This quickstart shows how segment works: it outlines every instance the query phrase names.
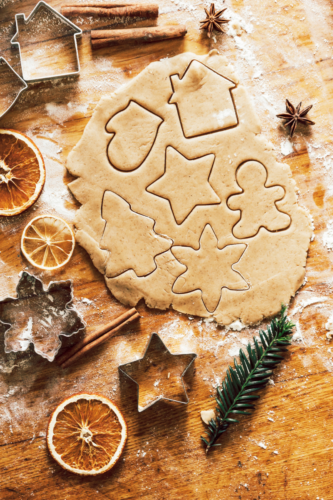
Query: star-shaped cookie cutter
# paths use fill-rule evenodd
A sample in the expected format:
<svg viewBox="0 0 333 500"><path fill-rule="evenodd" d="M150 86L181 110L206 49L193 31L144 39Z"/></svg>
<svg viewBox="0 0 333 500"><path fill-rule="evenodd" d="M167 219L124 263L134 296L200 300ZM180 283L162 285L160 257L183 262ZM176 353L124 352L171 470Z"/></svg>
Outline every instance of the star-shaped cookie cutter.
<svg viewBox="0 0 333 500"><path fill-rule="evenodd" d="M153 333L150 338L142 358L119 366L118 368L119 372L123 374L137 385L138 403L138 412L142 412L150 407L158 401L163 400L183 404L188 404L189 400L184 383L184 379L183 378L197 356L195 353L177 353L175 354L171 353L157 333ZM153 401L150 402L144 406L140 406L140 383L128 373L132 371L133 367L137 366L141 363L146 362L145 372L149 371L149 368L147 364L149 360L149 356L150 352L157 352L158 350L163 357L163 354L173 358L188 357L190 360L183 372L179 375L184 393L185 399L184 401L160 395L156 396ZM156 388L158 380L152 385ZM169 372L167 378L169 378L170 374Z"/></svg>

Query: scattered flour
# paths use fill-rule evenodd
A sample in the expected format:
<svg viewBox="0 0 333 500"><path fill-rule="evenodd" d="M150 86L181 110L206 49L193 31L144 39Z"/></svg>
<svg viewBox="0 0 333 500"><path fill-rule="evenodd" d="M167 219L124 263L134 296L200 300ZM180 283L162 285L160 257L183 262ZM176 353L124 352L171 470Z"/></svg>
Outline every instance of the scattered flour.
<svg viewBox="0 0 333 500"><path fill-rule="evenodd" d="M249 34L253 32L254 29L253 24L249 23L251 22L246 21L238 14L229 9L225 12L225 16L227 19L229 15L229 17L230 21L228 25L229 28L227 34L233 37L242 35L243 31Z"/></svg>
<svg viewBox="0 0 333 500"><path fill-rule="evenodd" d="M267 446L262 442L258 442L260 443L257 443L259 447L264 448L262 449L267 449Z"/></svg>
<svg viewBox="0 0 333 500"><path fill-rule="evenodd" d="M238 356L239 352L239 348L236 346L235 346L228 350L228 352L229 356L233 357Z"/></svg>
<svg viewBox="0 0 333 500"><path fill-rule="evenodd" d="M4 8L7 4L12 3L13 3L17 0L0 0L0 8Z"/></svg>
<svg viewBox="0 0 333 500"><path fill-rule="evenodd" d="M20 344L20 350L25 351L33 341L32 336L32 331L33 321L32 317L29 317L27 326L16 338L16 339Z"/></svg>
<svg viewBox="0 0 333 500"><path fill-rule="evenodd" d="M325 302L330 299L327 297L312 297L308 299L306 299L301 301L299 306L294 309L290 314L290 316L293 316L299 313L302 313L305 308L311 305L319 303Z"/></svg>
<svg viewBox="0 0 333 500"><path fill-rule="evenodd" d="M293 145L289 138L286 138L281 144L281 154L284 156L286 156L294 152Z"/></svg>
<svg viewBox="0 0 333 500"><path fill-rule="evenodd" d="M245 328L246 328L246 324L245 326L240 320L237 320L235 321L229 325L228 326L226 329L227 331L229 330L240 331Z"/></svg>
<svg viewBox="0 0 333 500"><path fill-rule="evenodd" d="M216 117L218 124L220 127L223 127L225 121L225 117L226 118L229 116L233 117L234 116L234 112L230 109L226 109L218 112L219 113L212 115L215 117Z"/></svg>
<svg viewBox="0 0 333 500"><path fill-rule="evenodd" d="M330 220L327 225L327 229L325 233L323 235L323 245L329 250L333 250L333 220Z"/></svg>
<svg viewBox="0 0 333 500"><path fill-rule="evenodd" d="M98 71L107 72L108 72L115 69L113 66L112 61L104 57L98 57L98 56L94 58L94 62L93 60L95 66Z"/></svg>
<svg viewBox="0 0 333 500"><path fill-rule="evenodd" d="M305 344L302 333L300 328L299 321L296 321L295 325L296 329L296 330L292 338L293 341L303 342L304 346Z"/></svg>
<svg viewBox="0 0 333 500"><path fill-rule="evenodd" d="M83 304L90 305L94 302L93 301L87 298L82 298L81 301Z"/></svg>
<svg viewBox="0 0 333 500"><path fill-rule="evenodd" d="M85 103L77 104L70 102L66 105L61 105L54 102L50 102L45 105L45 108L48 115L59 123L62 123L66 121L74 115L80 113L86 115L89 107L89 103Z"/></svg>
<svg viewBox="0 0 333 500"><path fill-rule="evenodd" d="M333 163L333 159L331 158L325 158L323 163L325 168L328 172L331 168L332 170Z"/></svg>
<svg viewBox="0 0 333 500"><path fill-rule="evenodd" d="M236 48L240 50L243 58L253 70L252 78L255 79L260 78L262 74L262 70L260 65L254 53L251 49L250 45L243 40L242 40L240 36L234 36L235 44Z"/></svg>
<svg viewBox="0 0 333 500"><path fill-rule="evenodd" d="M325 323L325 327L328 332L326 335L326 337L328 341L332 340L333 336L333 315L332 313L328 320L326 324Z"/></svg>

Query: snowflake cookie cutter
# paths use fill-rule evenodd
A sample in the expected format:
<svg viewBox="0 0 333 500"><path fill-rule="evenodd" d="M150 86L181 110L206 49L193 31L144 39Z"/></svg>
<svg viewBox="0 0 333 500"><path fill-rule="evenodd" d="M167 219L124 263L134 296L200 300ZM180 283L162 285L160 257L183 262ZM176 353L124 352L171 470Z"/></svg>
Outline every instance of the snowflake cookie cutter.
<svg viewBox="0 0 333 500"><path fill-rule="evenodd" d="M22 71L22 75L25 82L32 83L41 81L73 76L78 76L80 72L80 64L77 43L77 38L81 37L82 33L82 30L52 7L43 0L38 2L38 3L27 18L26 18L24 13L16 14L15 17L16 32L11 41L12 46L18 47ZM53 75L48 75L46 74L42 76L34 78L29 78L25 71L20 43L17 39L19 37L20 27L21 26L25 28L34 18L42 8L47 10L51 15L65 25L73 29L73 40L75 51L75 61L77 69L76 71L64 72Z"/></svg>
<svg viewBox="0 0 333 500"><path fill-rule="evenodd" d="M85 322L72 304L74 298L71 280L52 282L45 289L42 281L23 270L16 288L17 298L7 297L0 301L0 333L4 332L5 348L5 353L25 351L33 344L35 352L49 361L53 361L61 346L60 336L72 336L86 327Z"/></svg>
<svg viewBox="0 0 333 500"><path fill-rule="evenodd" d="M17 82L21 84L21 87L18 91L15 97L10 104L6 107L6 105L2 106L1 102L2 102L1 96L2 94L0 91L0 119L14 106L19 97L22 92L28 88L28 86L26 83L13 68L7 61L4 57L0 57L0 67L4 66L6 68L7 72L11 72L14 78L15 77L17 81Z"/></svg>
<svg viewBox="0 0 333 500"><path fill-rule="evenodd" d="M148 342L142 358L123 364L118 367L119 372L124 375L137 385L138 403L138 411L139 413L149 408L160 400L188 405L189 401L183 378L197 357L197 353L171 353L157 333L153 333ZM140 381L136 380L140 377L140 373L143 373L147 380L150 376L149 372L157 367L158 379L152 384L150 384L153 397L149 402L149 393L144 405L140 405ZM162 380L162 386L166 382L174 387L178 385L179 390L182 389L183 400L172 397L167 397L158 391L158 386ZM179 375L170 375L177 364L177 360L184 359L185 367ZM163 367L161 360L163 356L169 358L169 366ZM174 367L170 366L170 360L173 360Z"/></svg>

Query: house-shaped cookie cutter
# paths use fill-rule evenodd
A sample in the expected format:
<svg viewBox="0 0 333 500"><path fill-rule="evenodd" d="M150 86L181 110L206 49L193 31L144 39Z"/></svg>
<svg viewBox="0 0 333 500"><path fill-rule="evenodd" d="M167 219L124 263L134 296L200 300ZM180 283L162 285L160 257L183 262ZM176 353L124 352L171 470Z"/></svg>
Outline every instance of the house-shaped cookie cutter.
<svg viewBox="0 0 333 500"><path fill-rule="evenodd" d="M16 96L7 108L6 110L1 113L1 108L0 111L0 119L13 107L22 92L28 88L28 86L26 83L18 74L6 60L4 57L0 57L0 64L6 64L8 68L13 74L16 78L21 84L22 86L20 90L18 92Z"/></svg>
<svg viewBox="0 0 333 500"><path fill-rule="evenodd" d="M187 405L189 402L189 400L184 382L184 377L186 373L192 365L194 361L197 357L197 353L171 353L157 333L153 333L149 339L143 355L141 358L134 360L134 362L140 362L144 360L149 350L151 344L155 343L158 351L162 353L166 352L172 356L176 357L181 356L188 356L192 358L189 362L186 367L183 371L180 376L184 392L185 397L185 401L170 398L163 396L159 396L153 401L144 406L145 407L140 407L139 400L139 383L127 373L126 368L127 366L132 364L133 362L129 362L118 366L119 373L121 373L137 385L138 411L139 413L149 408L159 401L163 400L165 401Z"/></svg>
<svg viewBox="0 0 333 500"><path fill-rule="evenodd" d="M27 19L24 14L16 14L15 18L16 28L16 32L11 41L11 45L18 47L22 70L22 75L24 80L29 83L37 82L45 80L55 79L65 77L79 75L80 71L80 66L77 42L77 38L82 35L82 30L69 20L45 2L41 0L35 7ZM47 9L51 14L59 19L65 25L70 26L74 31L73 35L74 39L75 53L77 70L65 73L58 74L50 76L46 75L42 77L34 78L30 78L24 74L24 66L22 63L23 60L21 52L20 42L17 40L19 36L19 28L21 24L28 25L32 21L34 17L41 8Z"/></svg>

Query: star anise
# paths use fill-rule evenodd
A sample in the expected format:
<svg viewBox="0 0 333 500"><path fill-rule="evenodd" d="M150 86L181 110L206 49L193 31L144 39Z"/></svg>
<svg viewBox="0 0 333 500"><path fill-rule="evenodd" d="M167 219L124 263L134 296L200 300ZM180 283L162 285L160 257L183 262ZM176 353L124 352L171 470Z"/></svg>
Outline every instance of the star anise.
<svg viewBox="0 0 333 500"><path fill-rule="evenodd" d="M208 37L211 37L211 32L212 34L213 29L215 29L220 32L224 32L224 31L221 26L222 25L229 22L229 20L220 17L227 8L225 8L217 12L215 10L215 5L212 3L210 7L209 13L206 8L204 9L206 13L206 19L200 22L202 25L200 29L207 29L208 33Z"/></svg>
<svg viewBox="0 0 333 500"><path fill-rule="evenodd" d="M287 113L278 114L277 117L283 119L287 120L284 126L290 126L290 136L292 137L296 129L299 122L305 124L309 124L314 125L315 123L305 117L310 110L313 106L312 104L301 111L302 102L300 102L296 108L292 105L288 99L286 99L286 109Z"/></svg>

